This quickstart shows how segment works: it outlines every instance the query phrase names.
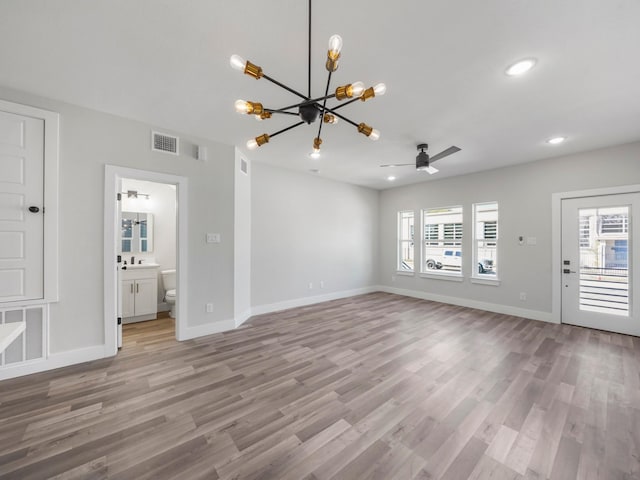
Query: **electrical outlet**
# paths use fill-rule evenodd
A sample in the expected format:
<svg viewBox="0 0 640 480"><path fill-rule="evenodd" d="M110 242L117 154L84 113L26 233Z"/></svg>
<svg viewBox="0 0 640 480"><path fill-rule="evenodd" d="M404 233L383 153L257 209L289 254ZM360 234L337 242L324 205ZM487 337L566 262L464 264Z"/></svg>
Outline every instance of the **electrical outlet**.
<svg viewBox="0 0 640 480"><path fill-rule="evenodd" d="M324 287L324 282L322 279L319 283L320 288L323 289Z"/></svg>
<svg viewBox="0 0 640 480"><path fill-rule="evenodd" d="M209 313L213 313L214 308L214 304L212 303L207 303L206 306L206 312Z"/></svg>
<svg viewBox="0 0 640 480"><path fill-rule="evenodd" d="M218 233L207 233L206 236L206 242L209 243L220 243L221 241L221 235Z"/></svg>
<svg viewBox="0 0 640 480"><path fill-rule="evenodd" d="M309 282L308 287L309 290L312 290L313 288L313 283L311 282Z"/></svg>
<svg viewBox="0 0 640 480"><path fill-rule="evenodd" d="M526 301L527 297L525 292L520 292L520 300L522 301Z"/></svg>

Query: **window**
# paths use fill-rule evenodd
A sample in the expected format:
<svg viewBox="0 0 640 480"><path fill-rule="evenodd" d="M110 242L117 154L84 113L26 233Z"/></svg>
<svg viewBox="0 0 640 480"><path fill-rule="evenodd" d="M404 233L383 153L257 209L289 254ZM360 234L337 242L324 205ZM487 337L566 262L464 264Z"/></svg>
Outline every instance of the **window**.
<svg viewBox="0 0 640 480"><path fill-rule="evenodd" d="M414 272L414 211L400 211L398 214L398 263L397 268L399 271Z"/></svg>
<svg viewBox="0 0 640 480"><path fill-rule="evenodd" d="M463 210L461 206L427 209L423 210L423 221L424 229L421 273L447 273L461 276L462 264L462 258Z"/></svg>
<svg viewBox="0 0 640 480"><path fill-rule="evenodd" d="M498 247L498 202L492 202L490 203L474 204L473 208L474 220L474 268L473 275L478 277L491 278L497 277L498 267L497 255Z"/></svg>
<svg viewBox="0 0 640 480"><path fill-rule="evenodd" d="M585 248L591 248L590 225L590 216L580 216L579 223L579 243L580 247Z"/></svg>

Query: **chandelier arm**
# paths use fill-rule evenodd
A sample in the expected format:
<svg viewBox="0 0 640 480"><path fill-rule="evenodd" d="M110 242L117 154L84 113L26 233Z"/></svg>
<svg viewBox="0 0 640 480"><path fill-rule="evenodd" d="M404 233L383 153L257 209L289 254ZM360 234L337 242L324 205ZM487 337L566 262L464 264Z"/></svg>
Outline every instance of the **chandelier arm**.
<svg viewBox="0 0 640 480"><path fill-rule="evenodd" d="M326 103L326 99L335 98L335 94L331 94L323 97L320 97L303 102L301 102L291 105L277 109L271 110L273 112L280 112L292 109L293 108L297 108L305 104L314 103L316 103L320 101L325 100L325 104Z"/></svg>
<svg viewBox="0 0 640 480"><path fill-rule="evenodd" d="M281 83L265 74L263 74L262 78L264 78L269 81L282 88L306 100L309 100L309 97L306 96Z"/></svg>
<svg viewBox="0 0 640 480"><path fill-rule="evenodd" d="M272 113L282 114L289 115L298 116L299 114L295 112L291 112L279 110L267 109L263 109L266 111Z"/></svg>
<svg viewBox="0 0 640 480"><path fill-rule="evenodd" d="M325 97L323 101L322 108L322 112L324 112L326 105L330 83L331 79L332 71L329 71L326 86L325 93ZM321 118L318 131L317 138L321 138L321 132L323 124L323 119ZM335 97L335 93L333 96Z"/></svg>
<svg viewBox="0 0 640 480"><path fill-rule="evenodd" d="M336 110L342 108L359 100L361 100L361 97L356 97L346 102L338 104L338 105L332 108L332 110Z"/></svg>
<svg viewBox="0 0 640 480"><path fill-rule="evenodd" d="M297 127L305 123L306 122L302 121L297 123L278 131L272 134L269 134L269 138L271 138Z"/></svg>

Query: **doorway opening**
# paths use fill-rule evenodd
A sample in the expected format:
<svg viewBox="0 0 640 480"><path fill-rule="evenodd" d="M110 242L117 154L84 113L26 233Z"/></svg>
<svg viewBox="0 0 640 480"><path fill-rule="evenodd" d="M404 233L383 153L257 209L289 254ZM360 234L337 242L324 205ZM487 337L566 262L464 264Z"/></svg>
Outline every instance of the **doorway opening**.
<svg viewBox="0 0 640 480"><path fill-rule="evenodd" d="M122 323L129 326L125 329L135 335L152 331L154 324L147 321L157 320L158 328L166 332L169 327L175 332L175 339L182 340L181 333L185 331L187 310L185 296L180 292L186 292L187 243L186 238L187 181L185 177L107 165L105 169L105 238L104 261L105 283L105 346L107 354L115 355L121 342Z"/></svg>

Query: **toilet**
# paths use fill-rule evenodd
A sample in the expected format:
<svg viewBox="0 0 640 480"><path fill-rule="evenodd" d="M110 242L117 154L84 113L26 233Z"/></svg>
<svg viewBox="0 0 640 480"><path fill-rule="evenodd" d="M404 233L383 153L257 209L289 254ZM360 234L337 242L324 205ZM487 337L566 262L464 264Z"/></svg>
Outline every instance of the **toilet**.
<svg viewBox="0 0 640 480"><path fill-rule="evenodd" d="M175 268L170 270L165 270L160 272L162 277L165 293L164 300L170 307L170 317L175 318L176 290L176 272Z"/></svg>

